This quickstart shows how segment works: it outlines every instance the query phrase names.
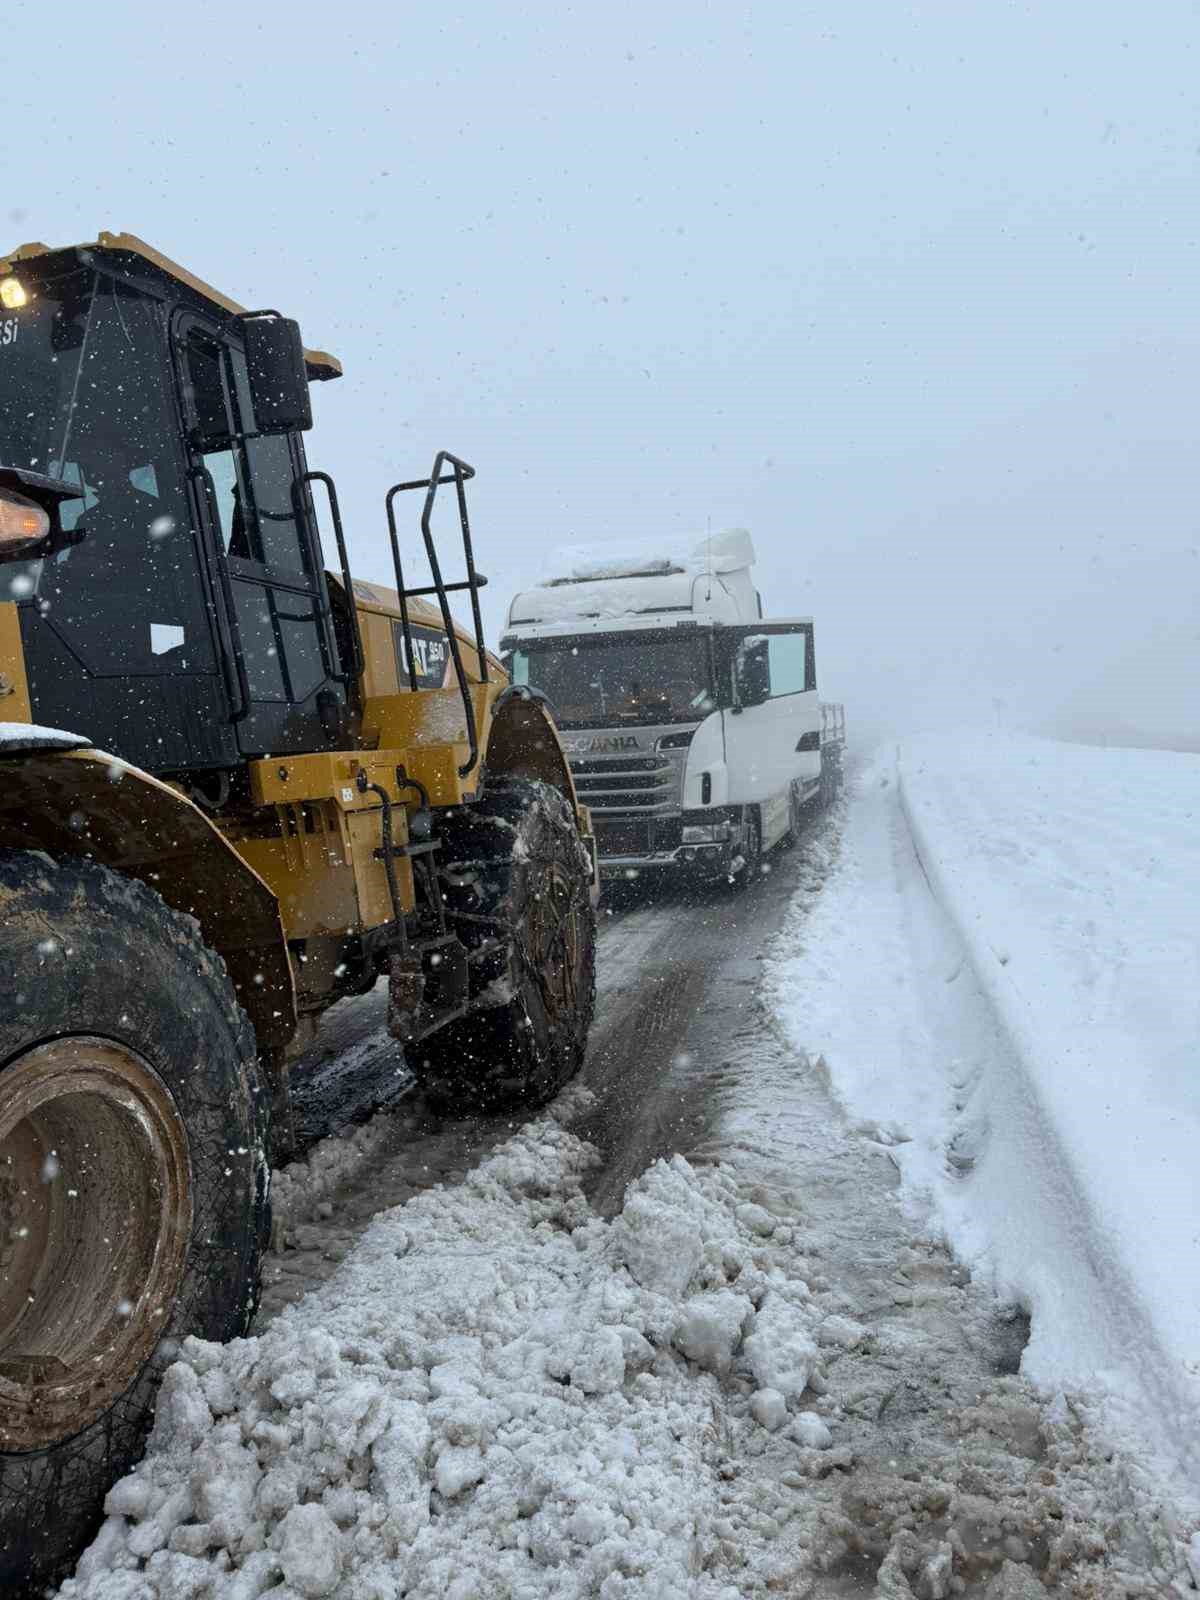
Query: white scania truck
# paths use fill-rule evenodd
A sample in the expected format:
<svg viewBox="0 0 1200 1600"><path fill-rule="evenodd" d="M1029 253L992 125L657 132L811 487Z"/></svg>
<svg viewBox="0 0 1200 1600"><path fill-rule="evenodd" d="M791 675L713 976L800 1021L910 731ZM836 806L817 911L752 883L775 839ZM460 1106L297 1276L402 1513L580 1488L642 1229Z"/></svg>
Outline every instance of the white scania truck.
<svg viewBox="0 0 1200 1600"><path fill-rule="evenodd" d="M560 574L512 599L501 647L513 679L548 698L564 738L578 793L592 811L602 873L610 877L666 868L746 882L756 876L761 855L798 829L804 807L828 800L840 788L844 742L843 708L818 702L812 619L766 619L751 575L754 553L749 533L737 529L704 541L690 555L641 558L572 557Z"/></svg>

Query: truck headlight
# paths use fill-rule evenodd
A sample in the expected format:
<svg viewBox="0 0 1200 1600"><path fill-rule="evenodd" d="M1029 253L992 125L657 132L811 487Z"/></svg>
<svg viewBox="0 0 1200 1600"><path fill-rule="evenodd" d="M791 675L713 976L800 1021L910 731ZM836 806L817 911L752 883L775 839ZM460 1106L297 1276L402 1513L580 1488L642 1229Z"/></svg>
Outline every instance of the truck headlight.
<svg viewBox="0 0 1200 1600"><path fill-rule="evenodd" d="M732 834L731 824L726 820L708 824L685 824L682 830L682 842L686 844L719 843L728 841Z"/></svg>
<svg viewBox="0 0 1200 1600"><path fill-rule="evenodd" d="M30 548L41 542L51 530L49 514L32 500L12 490L0 489L0 561L23 558Z"/></svg>

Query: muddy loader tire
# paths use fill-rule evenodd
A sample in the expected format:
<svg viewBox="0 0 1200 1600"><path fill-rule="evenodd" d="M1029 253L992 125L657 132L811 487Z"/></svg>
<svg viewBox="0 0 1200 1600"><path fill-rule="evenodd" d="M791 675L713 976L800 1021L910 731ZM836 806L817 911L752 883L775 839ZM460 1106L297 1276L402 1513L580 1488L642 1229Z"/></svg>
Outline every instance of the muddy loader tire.
<svg viewBox="0 0 1200 1600"><path fill-rule="evenodd" d="M408 1062L429 1099L446 1110L475 1112L539 1105L553 1097L581 1068L595 1003L595 916L590 897L590 859L580 840L572 809L560 792L542 783L512 779L490 784L481 802L440 819L442 886L452 925L470 951L470 1013L408 1048Z"/></svg>
<svg viewBox="0 0 1200 1600"><path fill-rule="evenodd" d="M264 1094L259 1093L252 1032L220 960L203 946L193 921L172 911L149 888L97 865L24 852L0 852L0 1413L0 1594L42 1595L70 1566L99 1523L106 1491L141 1455L161 1375L183 1336L223 1341L246 1331L256 1305L261 1257L269 1230Z"/></svg>

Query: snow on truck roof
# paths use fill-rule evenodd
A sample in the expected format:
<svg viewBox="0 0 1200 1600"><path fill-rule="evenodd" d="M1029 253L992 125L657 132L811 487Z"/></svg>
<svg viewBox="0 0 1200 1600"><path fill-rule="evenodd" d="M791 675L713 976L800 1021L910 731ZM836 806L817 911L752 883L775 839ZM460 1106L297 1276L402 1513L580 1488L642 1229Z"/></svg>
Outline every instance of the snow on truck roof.
<svg viewBox="0 0 1200 1600"><path fill-rule="evenodd" d="M694 575L679 572L666 575L616 575L600 580L581 579L546 585L518 594L510 604L508 621L510 625L526 623L555 623L584 618L624 618L648 613L691 612Z"/></svg>
<svg viewBox="0 0 1200 1600"><path fill-rule="evenodd" d="M694 601L694 585L708 575L718 580L713 589L725 595L724 579L739 573L742 586L749 587L754 551L749 532L735 528L693 544L690 540L658 542L657 547L614 544L565 548L552 553L547 563L548 572L537 586L515 595L508 612L508 625L559 625L571 619L630 618L652 614L704 612ZM734 604L726 595L725 605Z"/></svg>
<svg viewBox="0 0 1200 1600"><path fill-rule="evenodd" d="M687 539L660 541L648 551L645 544L636 546L622 542L603 545L563 547L552 552L549 561L549 574L541 580L540 587L557 587L577 583L603 582L615 579L717 574L748 568L753 565L755 557L751 536L746 529L731 529L693 543Z"/></svg>

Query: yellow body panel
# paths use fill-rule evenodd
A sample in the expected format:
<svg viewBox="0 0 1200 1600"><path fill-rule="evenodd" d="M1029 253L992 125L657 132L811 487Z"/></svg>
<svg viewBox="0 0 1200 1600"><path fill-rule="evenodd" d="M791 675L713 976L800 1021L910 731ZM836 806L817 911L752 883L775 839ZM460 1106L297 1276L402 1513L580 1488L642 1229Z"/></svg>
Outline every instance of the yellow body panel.
<svg viewBox="0 0 1200 1600"><path fill-rule="evenodd" d="M353 584L353 597L364 647L365 665L360 683L363 701L403 693L411 693L411 683L401 654L399 601L395 591L380 585L356 579ZM417 630L432 630L444 636L444 626L439 608L415 598L408 605L410 625ZM481 677L479 658L472 636L461 623L454 626L467 679L477 683ZM447 651L439 682L422 682L421 689L457 686L451 659ZM486 651L489 679L506 686L509 678L499 658ZM342 582L336 575L326 574L332 587L344 594Z"/></svg>
<svg viewBox="0 0 1200 1600"><path fill-rule="evenodd" d="M20 633L18 608L14 602L2 602L0 606L0 721L29 723L32 719L31 705Z"/></svg>
<svg viewBox="0 0 1200 1600"><path fill-rule="evenodd" d="M119 802L104 803L91 763L113 758L36 757L22 763L21 772L44 789L9 786L0 809L0 843L61 848L64 834L49 829L49 819L85 814L88 830L71 844L160 888L168 900L200 915L206 936L227 961L262 1043L281 1048L295 1029L297 1010L311 1015L335 998L345 943L393 921L395 913L382 854L383 807L371 784L383 789L391 803L393 844L409 843L408 817L427 800L435 810L473 802L486 772L544 780L576 799L557 731L541 706L519 697L496 706L509 681L498 660L488 655L489 683L479 683L479 657L463 631L456 628L468 677L479 758L465 778L461 773L471 753L464 707L448 650L443 665L431 649L420 658L421 689L412 692L399 637L399 606L392 591L355 582L355 597L364 643L360 748L246 761L250 806L216 818L201 814L181 787L138 773L139 790L115 789ZM0 603L0 721L30 722L31 708L16 604ZM257 893L275 907L276 944L269 930L247 934L245 913L229 909ZM397 854L393 862L401 914L417 907L413 859ZM409 608L413 627L445 637L439 611L417 600ZM157 798L153 831L133 828L125 801L143 804L150 793ZM246 882L237 882L234 858L202 848L215 832L241 861ZM575 803L583 835L590 831L586 812ZM137 772L114 760L110 770ZM181 807L177 823L167 797Z"/></svg>
<svg viewBox="0 0 1200 1600"><path fill-rule="evenodd" d="M331 800L342 812L378 809L380 799L369 791L364 794L358 789L358 772L365 771L368 783L376 783L386 788L391 799L401 799L395 780L395 764L403 755L370 749L251 760L247 764L253 802L258 806L296 805L302 802Z"/></svg>
<svg viewBox="0 0 1200 1600"><path fill-rule="evenodd" d="M420 806L422 789L433 807L457 806L474 798L491 723L492 707L502 684L473 685L472 694L481 758L465 779L459 774L470 755L462 701L457 688L396 693L368 700L365 713L379 740L379 748L248 762L252 799L257 807L275 809L281 831L268 837L233 829L229 840L277 894L289 940L336 935L380 926L394 918L384 864L374 856L382 841L382 808L378 794L358 788L359 774L384 789L393 805L393 844L407 843L407 809ZM395 865L402 910L411 911L416 903L411 861L400 857ZM399 783L400 768L422 788Z"/></svg>

